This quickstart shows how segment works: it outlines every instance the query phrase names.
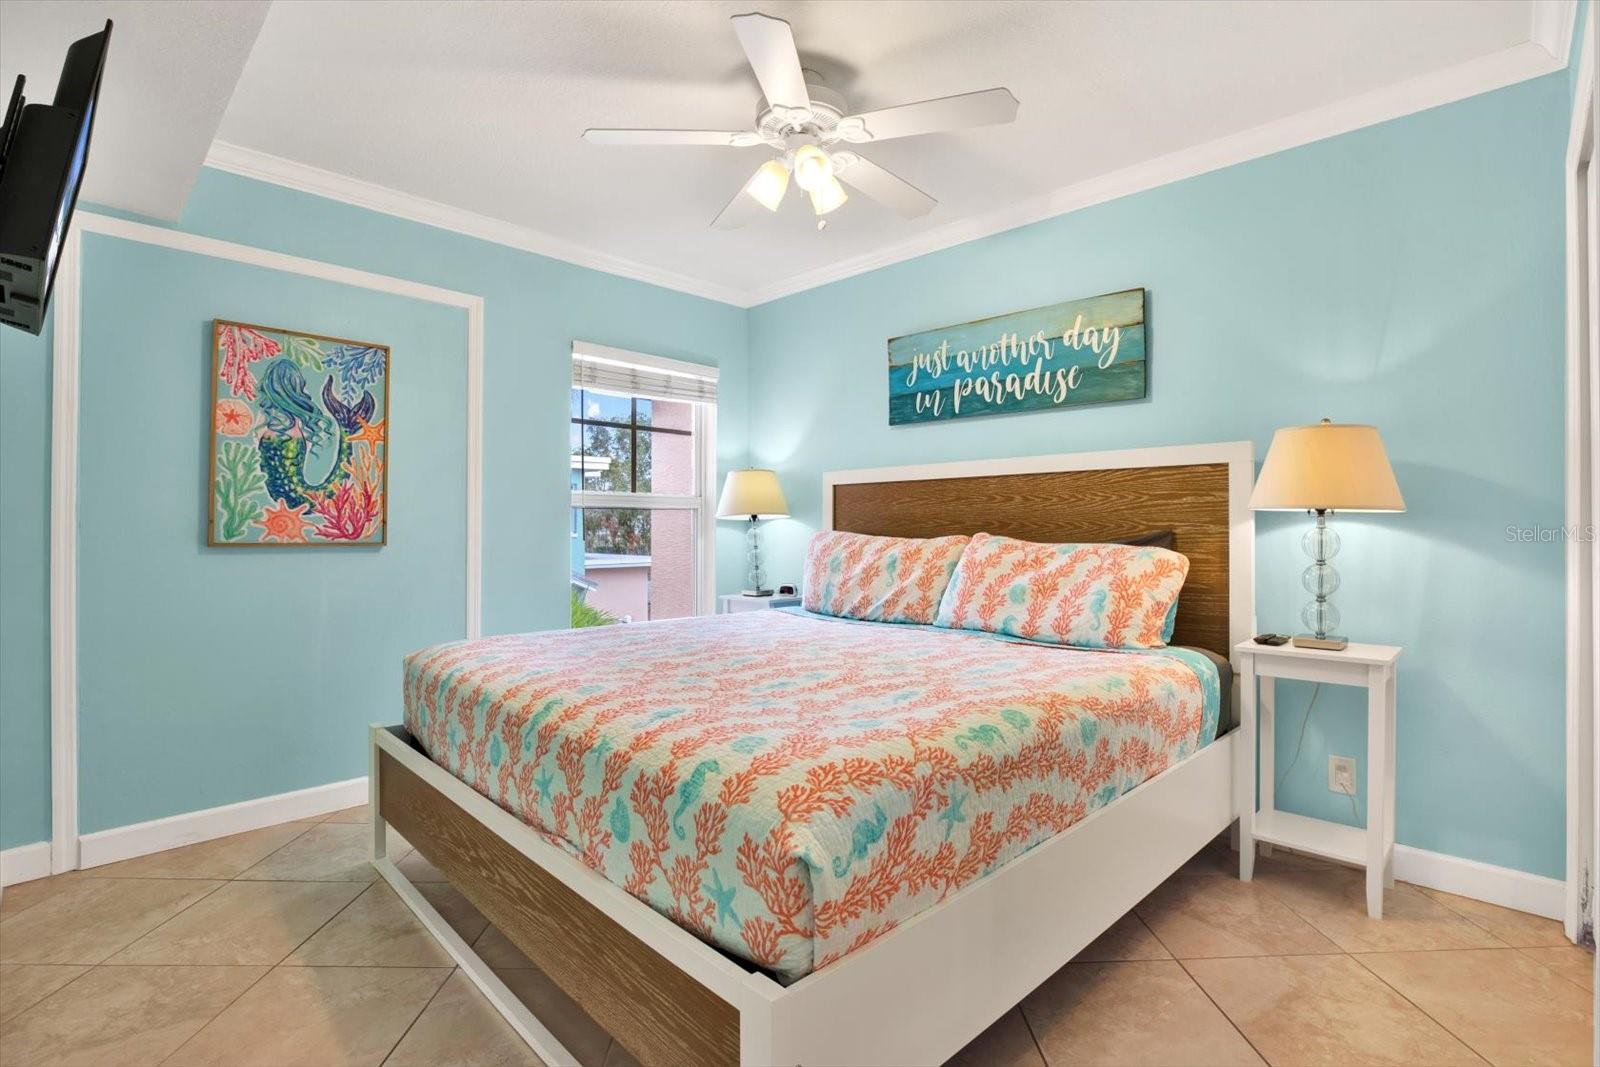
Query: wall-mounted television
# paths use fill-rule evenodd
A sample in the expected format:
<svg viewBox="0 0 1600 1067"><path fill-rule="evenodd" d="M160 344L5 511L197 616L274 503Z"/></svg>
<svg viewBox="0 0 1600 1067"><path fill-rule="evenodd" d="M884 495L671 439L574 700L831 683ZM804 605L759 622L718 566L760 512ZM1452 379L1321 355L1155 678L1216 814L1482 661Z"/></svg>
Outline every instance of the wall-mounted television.
<svg viewBox="0 0 1600 1067"><path fill-rule="evenodd" d="M103 30L74 42L68 49L52 104L28 104L23 94L26 78L18 76L0 133L0 322L37 334L42 328L58 262L86 168L100 84L113 23L108 19Z"/></svg>

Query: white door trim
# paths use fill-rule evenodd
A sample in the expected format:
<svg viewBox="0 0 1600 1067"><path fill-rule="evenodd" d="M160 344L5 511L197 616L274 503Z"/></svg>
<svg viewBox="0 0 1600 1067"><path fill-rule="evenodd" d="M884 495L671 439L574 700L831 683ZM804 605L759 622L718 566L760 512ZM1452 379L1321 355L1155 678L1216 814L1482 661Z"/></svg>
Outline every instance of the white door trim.
<svg viewBox="0 0 1600 1067"><path fill-rule="evenodd" d="M1593 511L1585 459L1588 446L1588 388L1585 368L1587 316L1584 258L1588 221L1585 216L1587 158L1592 149L1593 57L1587 33L1581 50L1566 160L1567 292L1566 349L1566 521L1570 531L1583 524ZM1588 651L1588 623L1592 610L1591 584L1593 545L1576 536L1566 540L1566 885L1564 921L1568 937L1578 941L1588 920L1584 913L1584 888L1589 861L1592 820L1586 799L1592 787L1591 754L1583 739L1592 735L1593 677L1583 669Z"/></svg>
<svg viewBox="0 0 1600 1067"><path fill-rule="evenodd" d="M1593 161L1594 33L1588 32L1581 47L1566 160L1567 263L1566 380L1566 520L1569 531L1581 535L1580 527L1593 521L1592 421L1589 328L1595 315L1586 298L1593 290L1593 279L1587 277L1585 256L1591 264L1594 256L1585 249L1596 220L1587 218L1588 172ZM1566 888L1563 916L1567 937L1579 941L1592 923L1592 905L1586 905L1586 886L1592 882L1594 815L1592 807L1594 778L1592 760L1594 678L1591 651L1594 610L1594 544L1580 536L1569 536L1566 541Z"/></svg>
<svg viewBox="0 0 1600 1067"><path fill-rule="evenodd" d="M82 233L94 233L464 309L467 318L466 417L467 440L465 506L466 546L466 637L482 635L482 392L484 349L484 301L482 296L81 210L73 219L58 269L54 292L51 504L50 623L52 812L51 871L55 873L76 869L81 861L78 812L77 505Z"/></svg>

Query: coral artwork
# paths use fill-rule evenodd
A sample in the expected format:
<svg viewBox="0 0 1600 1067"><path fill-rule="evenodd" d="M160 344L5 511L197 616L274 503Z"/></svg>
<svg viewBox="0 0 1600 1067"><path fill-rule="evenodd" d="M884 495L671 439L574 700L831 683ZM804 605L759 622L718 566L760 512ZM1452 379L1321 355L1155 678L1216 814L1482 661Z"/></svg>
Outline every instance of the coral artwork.
<svg viewBox="0 0 1600 1067"><path fill-rule="evenodd" d="M211 430L212 436L208 543L214 546L261 545L381 545L387 542L387 450L390 349L386 346L216 319L214 326Z"/></svg>

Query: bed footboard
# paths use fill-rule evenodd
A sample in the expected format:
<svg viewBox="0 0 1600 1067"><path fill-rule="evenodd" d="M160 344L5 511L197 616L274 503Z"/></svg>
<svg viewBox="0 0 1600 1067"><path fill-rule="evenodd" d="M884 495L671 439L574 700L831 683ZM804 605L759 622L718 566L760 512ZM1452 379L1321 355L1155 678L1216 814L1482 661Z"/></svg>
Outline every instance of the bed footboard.
<svg viewBox="0 0 1600 1067"><path fill-rule="evenodd" d="M739 1011L520 852L387 751L376 752L378 817L392 826L445 875L458 890L589 1015L645 1065L736 1064L740 1061Z"/></svg>

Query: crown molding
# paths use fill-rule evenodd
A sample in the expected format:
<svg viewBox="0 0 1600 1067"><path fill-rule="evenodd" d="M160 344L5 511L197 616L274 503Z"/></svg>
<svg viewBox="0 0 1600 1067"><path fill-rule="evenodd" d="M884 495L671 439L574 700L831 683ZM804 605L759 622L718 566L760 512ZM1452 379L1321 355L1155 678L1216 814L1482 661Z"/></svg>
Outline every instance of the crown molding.
<svg viewBox="0 0 1600 1067"><path fill-rule="evenodd" d="M1532 0L1530 18L1530 41L1545 49L1562 67L1567 64L1574 33L1579 0Z"/></svg>
<svg viewBox="0 0 1600 1067"><path fill-rule="evenodd" d="M533 229L373 183L224 141L214 141L204 161L205 166L468 236L637 281L736 306L749 307L748 294L726 286L589 249Z"/></svg>
<svg viewBox="0 0 1600 1067"><path fill-rule="evenodd" d="M205 162L207 166L631 279L741 307L751 307L954 246L1474 96L1565 68L1577 7L1576 0L1532 0L1528 42L1443 69L1057 189L1022 203L952 222L872 252L751 289L740 289L596 251L533 229L226 142L214 142Z"/></svg>
<svg viewBox="0 0 1600 1067"><path fill-rule="evenodd" d="M1543 46L1529 42L1431 73L1073 184L1011 207L950 223L879 251L810 271L756 290L749 303L757 305L917 257L1044 220L1460 100L1559 70L1567 65L1564 51L1559 60Z"/></svg>

